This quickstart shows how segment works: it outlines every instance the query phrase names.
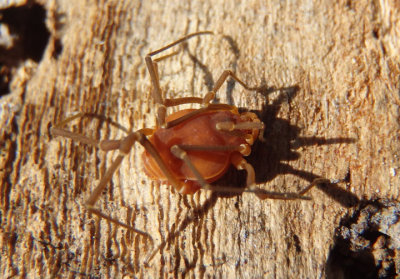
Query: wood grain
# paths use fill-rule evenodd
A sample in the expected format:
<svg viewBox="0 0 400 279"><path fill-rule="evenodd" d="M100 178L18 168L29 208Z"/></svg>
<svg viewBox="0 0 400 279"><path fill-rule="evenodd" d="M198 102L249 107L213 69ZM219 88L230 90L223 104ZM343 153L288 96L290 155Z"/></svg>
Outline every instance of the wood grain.
<svg viewBox="0 0 400 279"><path fill-rule="evenodd" d="M52 37L40 63L25 61L17 70L11 85L11 93L0 100L1 257L0 270L6 279L14 275L30 277L151 278L199 277L236 278L326 278L326 262L341 218L352 212L358 201L382 198L399 200L400 145L399 140L399 44L400 16L397 1L323 1L318 4L307 1L188 1L42 1L48 13L46 21ZM311 190L312 202L261 200L250 194L226 196L203 192L190 196L181 196L166 186L150 180L141 171L141 147L134 148L97 204L102 211L151 235L155 245L165 244L146 268L144 262L153 247L150 241L89 214L83 205L115 156L62 138L50 138L48 131L53 124L78 111L97 113L113 119L128 128L152 127L155 123L150 80L144 62L145 54L189 33L201 30L213 30L215 35L195 38L188 42L187 49L160 64L161 85L167 96L204 96L224 69L231 69L249 85L266 87L262 92L247 92L237 84L230 82L220 90L220 101L258 112L266 123L267 143L257 143L249 160L255 167L260 187L278 191L298 191L316 177L340 179L347 176L349 182ZM106 123L86 119L72 123L69 128L95 138L119 138L124 134ZM53 43L58 38L63 50L55 57ZM244 177L233 173L229 182L235 184Z"/></svg>

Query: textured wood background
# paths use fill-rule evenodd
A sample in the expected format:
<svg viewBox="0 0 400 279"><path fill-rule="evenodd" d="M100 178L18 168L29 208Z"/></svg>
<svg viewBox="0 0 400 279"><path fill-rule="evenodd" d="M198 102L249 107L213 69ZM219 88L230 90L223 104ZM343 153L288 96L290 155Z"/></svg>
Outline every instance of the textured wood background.
<svg viewBox="0 0 400 279"><path fill-rule="evenodd" d="M0 100L0 124L1 250L0 271L6 279L13 275L33 277L146 278L200 277L251 278L314 278L329 277L326 264L340 219L354 209L358 201L382 198L399 200L400 145L399 141L400 7L396 1L321 1L317 4L311 1L108 1L41 1L47 12L46 24L51 34L44 56L38 63L26 60L17 68L10 85L11 93ZM180 196L168 187L149 180L141 170L141 147L134 148L97 204L102 211L149 233L155 245L166 244L146 268L144 261L153 247L150 241L89 214L83 205L115 156L62 138L50 138L49 129L53 124L78 111L92 112L112 118L128 128L152 127L155 123L150 81L144 61L145 54L187 34L201 30L213 30L216 35L191 39L186 50L160 64L161 84L168 96L201 96L207 92L224 69L231 69L250 85L278 89L259 92L247 92L237 84L229 83L220 90L220 101L258 112L266 123L268 143L256 145L249 160L255 167L260 187L278 191L298 191L315 177L347 178L349 182L311 190L312 202L261 200L250 194L224 196L203 192L190 196ZM68 128L96 138L119 138L123 133L105 124L85 119L71 124ZM232 174L230 182L242 181L244 177Z"/></svg>

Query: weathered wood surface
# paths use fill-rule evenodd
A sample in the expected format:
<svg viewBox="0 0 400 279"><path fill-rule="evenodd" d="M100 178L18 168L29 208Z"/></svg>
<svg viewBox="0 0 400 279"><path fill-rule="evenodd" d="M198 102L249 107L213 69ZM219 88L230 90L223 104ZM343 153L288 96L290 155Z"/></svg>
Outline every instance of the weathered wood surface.
<svg viewBox="0 0 400 279"><path fill-rule="evenodd" d="M46 22L52 35L43 59L38 64L26 62L20 66L11 85L11 94L1 99L0 116L1 250L0 271L6 279L12 276L72 278L79 275L93 278L156 277L295 278L318 278L326 276L326 263L340 219L352 210L349 199L367 200L379 198L399 199L399 88L400 22L399 7L396 1L342 1L336 4L326 0L316 4L309 1L188 1L59 1L42 1L48 12ZM203 192L190 196L182 196L147 178L141 170L141 147L137 147L124 162L97 204L102 211L130 224L152 236L155 244L167 243L146 268L143 264L152 247L149 241L89 214L83 205L115 156L60 138L49 138L49 127L77 111L92 112L110 117L128 128L152 127L155 122L153 103L149 96L151 85L144 61L145 54L189 33L201 30L213 30L216 35L192 39L188 44L188 50L160 63L161 84L169 96L201 96L207 92L224 69L232 69L249 85L279 88L269 95L247 92L237 84L222 87L220 102L233 101L237 106L261 112L266 122L268 141L255 147L255 154L249 159L255 167L260 187L278 191L297 191L315 177L343 178L347 175L350 181L333 187L333 197L318 189L311 190L312 202L261 200L250 194L223 196ZM96 138L118 138L124 134L115 128L86 120L73 122L70 128ZM60 37L62 52L55 58L51 42Z"/></svg>

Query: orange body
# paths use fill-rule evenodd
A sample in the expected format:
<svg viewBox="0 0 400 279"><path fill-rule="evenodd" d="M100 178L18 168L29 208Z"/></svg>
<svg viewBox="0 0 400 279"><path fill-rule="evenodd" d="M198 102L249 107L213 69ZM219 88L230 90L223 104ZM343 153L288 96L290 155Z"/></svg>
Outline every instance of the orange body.
<svg viewBox="0 0 400 279"><path fill-rule="evenodd" d="M196 179L191 171L183 161L172 154L170 150L173 145L217 146L230 146L249 145L245 138L254 137L252 130L243 130L231 132L221 131L216 128L216 124L223 122L230 121L237 123L245 121L249 121L249 118L239 114L236 109L232 110L219 110L203 112L190 118L179 124L170 128L162 128L156 129L149 139L159 153L165 163L173 174L182 184L181 193L188 194L194 193L201 188ZM232 161L232 156L243 156L239 151L231 150L225 151L205 150L189 150L187 153L191 161L207 182L211 183L215 181L225 174ZM144 170L148 176L156 180L168 181L151 155L145 151L142 156L144 164ZM194 111L194 109L187 109L172 114L167 117L167 122L174 120Z"/></svg>

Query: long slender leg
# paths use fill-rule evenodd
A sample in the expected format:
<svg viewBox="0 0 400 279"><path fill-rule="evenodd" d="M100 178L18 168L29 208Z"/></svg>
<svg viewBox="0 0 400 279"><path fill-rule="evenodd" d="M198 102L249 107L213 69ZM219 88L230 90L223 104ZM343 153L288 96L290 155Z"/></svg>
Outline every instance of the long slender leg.
<svg viewBox="0 0 400 279"><path fill-rule="evenodd" d="M136 132L130 134L125 138L121 140L109 141L102 141L106 144L111 143L110 148L114 149L118 149L120 153L107 170L105 174L100 181L98 185L87 200L86 202L86 206L89 211L94 214L120 226L124 227L134 232L151 239L151 237L146 233L142 231L136 229L126 224L119 221L114 218L103 213L98 209L97 210L94 206L103 191L111 179L116 170L118 169L123 159L129 152L136 141L138 141L141 135L141 134Z"/></svg>
<svg viewBox="0 0 400 279"><path fill-rule="evenodd" d="M248 176L247 183L252 186L243 189L232 187L217 186L213 186L208 183L197 169L192 163L190 159L185 150L183 150L179 145L175 145L171 147L171 151L176 157L181 159L190 169L196 178L198 182L204 190L209 190L217 192L234 193L239 193L248 192L253 193L260 197L264 199L272 199L293 200L295 199L310 200L310 198L305 196L294 193L289 192L285 193L266 191L262 189L254 187L254 171L250 164L243 166L247 172Z"/></svg>
<svg viewBox="0 0 400 279"><path fill-rule="evenodd" d="M236 167L239 170L243 169L247 171L247 187L250 188L254 188L255 183L255 179L254 170L252 166L246 162L244 158L240 157L232 157L232 162ZM344 180L338 179L333 179L317 178L312 181L309 185L302 190L298 192L297 193L298 196L303 196L310 190L315 186L321 184L336 184L341 182ZM269 196L264 194L265 193L259 193L255 190L254 192L259 198L264 199L270 198Z"/></svg>
<svg viewBox="0 0 400 279"><path fill-rule="evenodd" d="M203 102L203 98L195 97L184 97L180 98L170 99L166 99L164 100L164 104L166 107L179 106L177 105L188 104L193 104L197 103L198 104L202 104Z"/></svg>
<svg viewBox="0 0 400 279"><path fill-rule="evenodd" d="M83 135L65 130L57 127L52 129L53 136L63 136L79 142L95 146L105 151L119 150L119 154L108 169L94 190L86 201L86 207L88 211L115 224L126 228L150 239L152 238L146 233L136 229L112 217L101 212L99 209L95 208L95 204L106 187L112 178L113 175L119 167L123 159L131 150L135 142L139 142L154 158L165 176L174 187L179 191L182 186L180 183L170 171L158 153L158 152L147 139L144 133L149 133L148 129L144 129L130 134L122 140L103 140L101 141L89 138ZM78 118L72 116L69 120Z"/></svg>
<svg viewBox="0 0 400 279"><path fill-rule="evenodd" d="M76 141L89 145L96 147L99 147L99 141L94 139L92 139L83 135L66 130L62 128L54 127L52 127L51 130L51 134L54 136L60 136L72 139L72 140Z"/></svg>
<svg viewBox="0 0 400 279"><path fill-rule="evenodd" d="M179 191L182 186L181 184L170 171L153 145L147 140L146 135L151 135L154 130L152 129L142 129L130 134L122 140L104 140L100 141L95 139L90 138L81 134L69 131L61 127L74 120L86 116L93 116L93 114L79 113L62 121L51 128L51 134L54 136L61 136L69 138L73 140L99 148L104 151L119 150L120 153L106 172L106 173L88 199L86 205L89 211L114 223L129 229L140 234L145 235L145 233L137 230L132 227L104 214L99 210L94 207L102 192L111 179L113 175L120 165L125 155L129 153L134 143L137 141L151 154L170 183ZM94 117L109 121L113 125L126 131L128 131L117 123L101 117L95 114Z"/></svg>
<svg viewBox="0 0 400 279"><path fill-rule="evenodd" d="M204 31L202 32L198 32L190 34L168 45L150 53L146 55L145 59L146 63L151 79L153 87L152 94L157 107L157 121L159 126L163 126L165 124L166 108L162 97L162 93L160 85L157 67L156 63L162 59L172 56L174 53L170 55L166 55L158 59L152 59L152 55L153 56L173 47L195 36L207 34L213 34L209 31Z"/></svg>
<svg viewBox="0 0 400 279"><path fill-rule="evenodd" d="M233 165L239 170L245 170L247 174L246 185L245 192L251 192L255 194L258 198L263 199L277 199L288 200L301 199L310 200L311 198L301 195L297 193L289 192L283 192L285 193L277 192L265 191L259 188L255 187L255 173L254 169L251 164L248 163L243 157L234 155L231 160Z"/></svg>
<svg viewBox="0 0 400 279"><path fill-rule="evenodd" d="M210 34L214 33L210 31L202 31L200 32L192 33L177 40L157 50L151 52L146 55L145 59L146 63L151 79L152 83L154 87L153 97L156 103L163 104L163 102L157 69L156 62L160 61L164 59L173 56L178 52L174 52L156 59L152 59L152 57L179 44L180 44L191 38L196 36ZM216 93L228 77L230 76L242 85L245 89L250 90L255 90L259 88L249 87L242 81L230 70L225 70L217 81L212 91L212 92Z"/></svg>
<svg viewBox="0 0 400 279"><path fill-rule="evenodd" d="M99 148L104 151L109 151L114 150L119 148L120 144L120 140L103 140L101 141L87 137L78 133L72 132L61 128L53 127L51 130L53 136L60 136L68 138L81 143L93 146Z"/></svg>
<svg viewBox="0 0 400 279"><path fill-rule="evenodd" d="M103 120L107 120L113 125L127 132L127 130L119 124L98 115L86 113L79 113L67 118L51 128L51 134L54 136L61 136L69 138L73 140L99 148L104 151L119 150L120 153L106 172L106 173L88 199L86 203L86 206L89 211L111 222L126 228L150 239L152 238L146 233L136 229L109 216L103 213L94 207L102 192L111 179L113 175L120 165L124 157L131 149L134 143L142 137L146 137L141 132L145 133L150 133L152 129L142 129L135 133L131 133L125 138L121 140L105 140L99 141L99 140L90 138L81 134L69 131L63 128L66 124L78 118L86 117L94 117Z"/></svg>
<svg viewBox="0 0 400 279"><path fill-rule="evenodd" d="M54 136L60 136L72 139L72 140L80 142L89 145L100 148L105 151L113 149L108 149L109 144L107 141L103 141L102 146L100 146L100 141L98 140L87 137L78 133L72 132L63 128L62 127L76 119L85 117L92 118L96 118L102 121L105 121L127 133L130 132L120 124L110 119L103 116L92 113L80 112L65 119L51 127L50 133ZM104 146L105 148L101 147Z"/></svg>
<svg viewBox="0 0 400 279"><path fill-rule="evenodd" d="M53 127L51 131L54 136L63 136L79 142L97 147L105 151L107 151L119 149L120 153L106 172L106 173L88 199L86 203L86 206L89 211L111 222L126 228L150 239L152 238L145 232L138 230L107 215L94 207L95 204L102 192L111 179L113 174L118 168L124 157L130 150L138 137L137 133L132 133L122 140L105 140L101 141L87 137L83 135L69 131L58 127L83 115L79 114L71 117L65 120L55 127Z"/></svg>
<svg viewBox="0 0 400 279"><path fill-rule="evenodd" d="M72 132L62 128L64 126L68 123L76 119L81 118L85 116L85 115L86 114L81 112L71 116L56 124L52 127L51 126L50 132L52 136L60 136L72 139L72 140L96 147L99 147L99 141L94 139L92 139L80 134Z"/></svg>
<svg viewBox="0 0 400 279"><path fill-rule="evenodd" d="M257 90L260 88L256 87L250 87L239 78L230 70L225 70L218 79L213 88L208 94L211 98L211 96L215 96L216 94L223 84L227 79L229 77L233 78L236 81L240 84L247 90ZM213 98L209 100L211 101Z"/></svg>
<svg viewBox="0 0 400 279"><path fill-rule="evenodd" d="M102 213L97 209L94 208L94 206L106 186L110 181L114 173L120 165L123 159L130 151L135 142L139 142L150 154L155 160L165 176L173 186L179 191L182 186L181 184L171 172L162 159L158 152L144 134L143 134L138 131L133 133L132 133L125 138L119 141L110 141L110 140L101 142L99 146L105 145L119 150L120 153L106 172L106 173L88 199L86 203L88 210L95 214L108 220L116 224L127 228L135 232L143 235L144 233L135 229L130 226ZM118 145L117 149L115 147Z"/></svg>
<svg viewBox="0 0 400 279"><path fill-rule="evenodd" d="M214 99L215 95L216 94L212 92L208 92L203 98L197 97L186 97L171 99L166 99L164 100L164 104L166 107L170 107L185 104L195 104L195 103L199 104L203 104L207 105L208 104Z"/></svg>
<svg viewBox="0 0 400 279"><path fill-rule="evenodd" d="M107 117L95 113L83 112L79 112L55 124L53 128L60 128L66 125L67 123L71 122L76 119L81 118L86 118L84 117L91 118L95 118L101 121L104 121L117 128L125 132L125 133L129 133L129 130L120 124Z"/></svg>
<svg viewBox="0 0 400 279"><path fill-rule="evenodd" d="M189 39L196 36L208 34L210 35L214 33L211 31L200 31L198 32L192 33L185 36L163 47L157 50L151 52L146 56L153 56L162 52Z"/></svg>
<svg viewBox="0 0 400 279"><path fill-rule="evenodd" d="M225 70L221 75L214 86L212 90L213 91L208 92L203 98L193 97L189 97L173 99L167 99L164 101L164 105L168 107L170 106L174 106L184 104L194 103L203 104L210 104L210 103L214 98L217 92L221 87L228 77L231 77L244 87L247 90L257 90L260 88L256 87L250 87L247 85L240 79L231 71L229 70Z"/></svg>
<svg viewBox="0 0 400 279"><path fill-rule="evenodd" d="M207 151L211 152L226 151L236 151L240 153L244 156L248 156L251 152L251 151L250 147L246 144L234 145L183 145L181 144L177 146L185 151Z"/></svg>
<svg viewBox="0 0 400 279"><path fill-rule="evenodd" d="M156 59L152 59L152 56L156 55L191 38L197 36L207 34L214 34L209 31L203 31L201 32L193 33L186 36L166 46L155 51L149 53L145 58L146 63L151 79L153 86L152 94L156 104L157 116L157 122L159 127L164 127L165 123L166 113L166 107L173 106L190 103L209 104L214 98L216 93L227 79L229 77L231 77L243 86L246 90L256 90L259 88L248 86L231 71L226 69L220 76L211 92L208 92L203 98L191 97L175 99L169 99L163 100L162 95L162 91L160 85L159 79L157 62L172 56L178 52L174 52Z"/></svg>
<svg viewBox="0 0 400 279"><path fill-rule="evenodd" d="M255 87L251 87L249 86L240 79L230 70L225 70L221 75L214 86L213 90L211 91L216 92L217 92L225 81L226 81L228 77L231 77L240 84L247 90L256 90L260 88Z"/></svg>
<svg viewBox="0 0 400 279"><path fill-rule="evenodd" d="M203 98L193 97L188 97L173 99L168 99L164 100L163 104L158 103L157 108L157 120L159 126L169 128L174 126L192 117L196 114L200 114L204 110L211 109L215 109L218 105L209 103L214 99L216 93L227 79L230 76L242 85L245 89L250 90L257 90L257 87L249 87L242 81L230 70L225 70L216 83L212 91L208 92ZM192 104L195 103L206 105L206 106L173 121L165 124L166 111L166 107L175 106L183 104ZM249 119L254 120L249 122L248 129L253 129L253 132L260 130L259 137L263 142L262 130L263 132L264 127L261 127L262 123L260 124L253 124L258 121L254 121L258 117L252 117ZM151 71L149 68L150 75L156 79L158 75L156 71L157 67L154 67L154 62L151 64L153 65ZM221 104L219 104L220 108L224 110L229 110L233 108L232 106ZM161 93L161 89L159 89L160 95L154 98L162 101ZM246 125L239 128L236 129L247 129ZM152 90L156 94L157 90ZM147 66L149 67L150 63L149 61ZM158 88L159 88L159 84L157 80ZM155 89L157 85L154 85ZM255 125L258 127L253 127Z"/></svg>

